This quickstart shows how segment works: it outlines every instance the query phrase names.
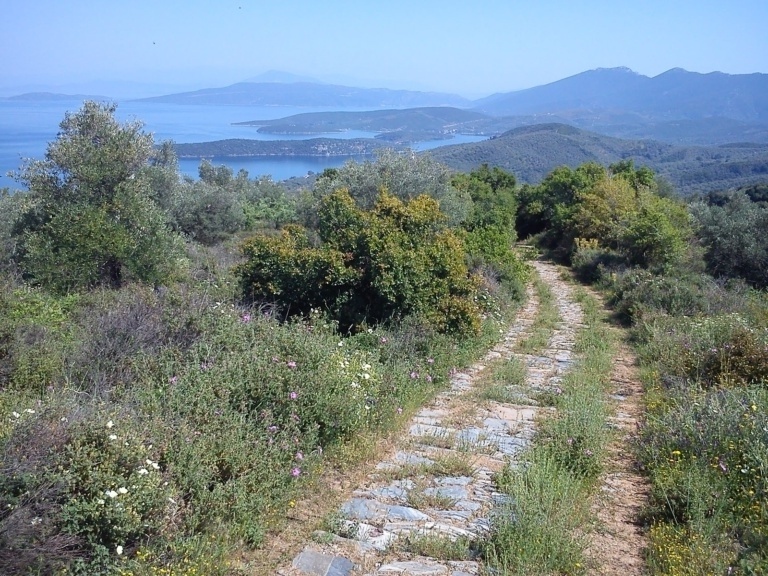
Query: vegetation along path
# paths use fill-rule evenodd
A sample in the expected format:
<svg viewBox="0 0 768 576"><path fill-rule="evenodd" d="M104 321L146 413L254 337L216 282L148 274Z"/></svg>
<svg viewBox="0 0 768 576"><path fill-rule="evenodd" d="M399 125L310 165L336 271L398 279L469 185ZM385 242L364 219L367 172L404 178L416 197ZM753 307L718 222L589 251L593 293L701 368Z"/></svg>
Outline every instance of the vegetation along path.
<svg viewBox="0 0 768 576"><path fill-rule="evenodd" d="M536 422L555 409L536 399L559 393L563 375L574 365L576 336L583 322L583 309L573 296L573 288L560 278L559 268L537 261L537 272L552 295L556 316L545 345L531 353L529 343L540 329L540 299L531 287L527 304L502 341L479 362L453 376L451 387L413 417L407 436L356 488L326 524L327 530L318 533L278 575L336 576L353 575L384 576L389 574L466 576L482 574L483 566L475 553L478 543L487 537L495 514L509 497L497 490L494 477L510 464L513 468L534 436ZM612 557L606 548L622 547L621 543L600 543L602 559ZM633 557L638 561L635 551L623 549L622 554ZM517 378L513 366L522 367ZM620 533L615 526L608 529L614 534Z"/></svg>

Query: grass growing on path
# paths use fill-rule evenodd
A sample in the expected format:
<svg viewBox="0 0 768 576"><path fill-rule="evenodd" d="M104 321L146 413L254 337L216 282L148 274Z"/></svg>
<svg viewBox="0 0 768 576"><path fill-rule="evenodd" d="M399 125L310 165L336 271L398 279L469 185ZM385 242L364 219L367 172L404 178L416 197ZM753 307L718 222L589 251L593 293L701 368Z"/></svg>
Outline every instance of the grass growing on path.
<svg viewBox="0 0 768 576"><path fill-rule="evenodd" d="M609 412L606 391L609 381L615 340L595 299L582 291L575 294L584 312L584 327L578 335L575 349L579 354L578 362L560 384L560 393L553 395L556 414L541 423L533 444L523 459L526 463L516 468L509 467L495 478L499 489L511 497L498 513L491 535L483 551L489 565L502 573L512 575L561 574L583 574L588 572L584 554L588 539L586 528L594 521L590 512L590 498L602 467L602 459L611 435L605 425ZM546 323L553 327L558 319L546 318ZM550 307L556 309L553 300Z"/></svg>
<svg viewBox="0 0 768 576"><path fill-rule="evenodd" d="M532 353L545 347L552 332L560 320L560 316L556 304L555 298L549 286L538 275L534 275L533 280L536 296L539 302L539 308L529 336L518 343L517 350L522 353Z"/></svg>

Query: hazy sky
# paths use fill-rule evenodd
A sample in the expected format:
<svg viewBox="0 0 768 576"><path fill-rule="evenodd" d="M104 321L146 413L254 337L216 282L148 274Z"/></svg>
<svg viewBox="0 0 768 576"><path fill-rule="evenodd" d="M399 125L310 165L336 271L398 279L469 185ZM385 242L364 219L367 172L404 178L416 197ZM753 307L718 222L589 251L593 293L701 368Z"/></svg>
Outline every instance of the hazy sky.
<svg viewBox="0 0 768 576"><path fill-rule="evenodd" d="M468 96L481 96L535 86L598 67L626 66L651 77L676 66L698 72L722 71L729 73L768 72L768 0L635 0L355 0L184 0L16 0L4 3L0 25L0 89L3 93L48 87L95 89L104 81L137 82L186 89L228 85L274 69L340 83L453 92Z"/></svg>

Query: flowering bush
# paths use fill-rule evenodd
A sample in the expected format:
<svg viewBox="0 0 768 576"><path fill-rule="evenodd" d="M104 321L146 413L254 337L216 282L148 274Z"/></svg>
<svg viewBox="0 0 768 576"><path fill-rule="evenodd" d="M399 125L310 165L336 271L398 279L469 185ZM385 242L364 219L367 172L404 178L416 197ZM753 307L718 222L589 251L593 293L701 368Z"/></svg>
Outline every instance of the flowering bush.
<svg viewBox="0 0 768 576"><path fill-rule="evenodd" d="M244 294L251 299L277 303L286 314L307 314L310 308L324 308L339 322L343 330L403 317L410 314L422 314L443 331L477 334L479 310L473 300L478 286L467 269L463 242L447 226L436 201L426 196L419 196L406 204L383 190L371 211L360 210L346 190L339 190L324 198L320 207L318 231L324 244L318 248L310 247L306 233L297 227L288 228L280 238L256 237L244 243L242 250L247 260L236 269Z"/></svg>

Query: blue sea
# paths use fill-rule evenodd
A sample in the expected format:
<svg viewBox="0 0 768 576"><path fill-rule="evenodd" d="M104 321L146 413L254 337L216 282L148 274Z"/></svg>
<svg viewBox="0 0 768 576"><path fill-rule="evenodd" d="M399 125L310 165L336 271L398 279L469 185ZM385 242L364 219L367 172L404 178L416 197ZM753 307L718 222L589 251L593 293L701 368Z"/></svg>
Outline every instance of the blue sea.
<svg viewBox="0 0 768 576"><path fill-rule="evenodd" d="M136 120L143 122L145 131L153 133L156 144L169 139L179 143L203 142L232 138L264 140L290 139L283 135L278 136L258 133L255 127L237 126L233 123L255 120L279 118L299 113L336 110L327 108L208 106L181 105L128 101L118 103L116 115L121 121ZM81 106L80 100L30 101L0 100L0 187L18 188L19 184L7 173L19 169L25 158L43 159L48 142L55 140L60 123L67 111L76 112ZM355 157L271 157L267 158L215 158L211 160L215 165L226 164L236 172L244 168L252 178L268 174L276 181L340 166L350 159L363 160ZM416 143L413 148L420 151L448 144L481 141L483 137L458 135L454 139ZM197 178L199 159L185 159L180 161L180 169L184 174ZM317 135L312 137L353 138L372 137L374 133L358 131ZM300 140L308 136L293 137Z"/></svg>

